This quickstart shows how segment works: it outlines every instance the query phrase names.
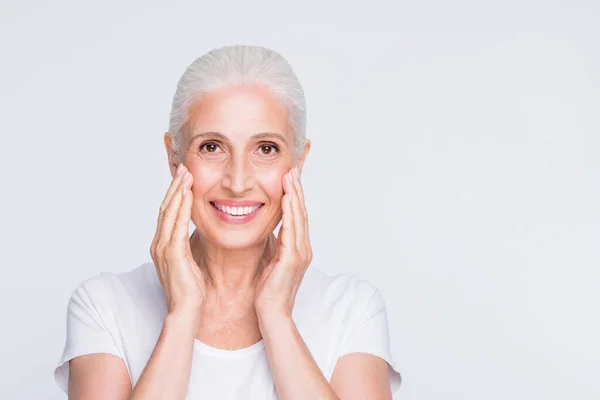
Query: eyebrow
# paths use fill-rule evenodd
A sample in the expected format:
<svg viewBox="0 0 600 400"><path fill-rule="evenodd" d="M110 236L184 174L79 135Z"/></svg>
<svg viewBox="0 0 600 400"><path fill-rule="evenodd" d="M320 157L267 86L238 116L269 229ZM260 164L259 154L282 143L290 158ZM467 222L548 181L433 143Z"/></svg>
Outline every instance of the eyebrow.
<svg viewBox="0 0 600 400"><path fill-rule="evenodd" d="M230 141L226 136L219 132L208 131L210 132L205 132L194 134L190 141L191 145L196 139L201 138L216 138L225 141ZM287 141L285 137L279 133L269 132L260 132L262 133L257 133L251 136L251 140L256 140L266 138L277 138L282 141L287 145Z"/></svg>

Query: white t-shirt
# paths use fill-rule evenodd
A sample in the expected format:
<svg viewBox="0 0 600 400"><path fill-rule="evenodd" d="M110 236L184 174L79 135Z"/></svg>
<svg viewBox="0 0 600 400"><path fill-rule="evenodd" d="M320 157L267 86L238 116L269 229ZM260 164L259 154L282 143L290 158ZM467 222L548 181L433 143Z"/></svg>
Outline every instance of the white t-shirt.
<svg viewBox="0 0 600 400"><path fill-rule="evenodd" d="M118 274L102 273L81 283L74 291L68 303L66 345L54 373L57 384L66 394L68 389L69 360L78 356L94 353L109 353L122 358L128 370L131 383L134 387L152 353L161 331L167 311L165 296L153 263L146 263L130 271ZM348 274L331 275L311 265L306 272L296 297L292 318L326 379L330 381L337 360L346 353L361 352L373 354L387 361L392 394L398 390L401 379L390 353L389 334L385 303L379 291L367 281ZM246 348L235 350L218 349L205 344L196 339L187 399L278 399L264 346L262 340Z"/></svg>

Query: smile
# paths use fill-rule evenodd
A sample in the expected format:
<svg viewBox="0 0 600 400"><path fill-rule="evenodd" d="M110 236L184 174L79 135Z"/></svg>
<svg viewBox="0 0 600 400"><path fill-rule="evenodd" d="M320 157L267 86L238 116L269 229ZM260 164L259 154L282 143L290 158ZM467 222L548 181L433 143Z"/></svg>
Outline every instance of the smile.
<svg viewBox="0 0 600 400"><path fill-rule="evenodd" d="M225 222L231 224L242 224L251 221L257 214L264 204L265 203L254 202L248 205L242 203L241 205L230 205L222 204L216 201L210 201L212 208L220 219Z"/></svg>
<svg viewBox="0 0 600 400"><path fill-rule="evenodd" d="M228 206L213 202L210 203L219 210L233 216L241 216L250 214L257 210L262 204L251 206L240 207L236 207Z"/></svg>

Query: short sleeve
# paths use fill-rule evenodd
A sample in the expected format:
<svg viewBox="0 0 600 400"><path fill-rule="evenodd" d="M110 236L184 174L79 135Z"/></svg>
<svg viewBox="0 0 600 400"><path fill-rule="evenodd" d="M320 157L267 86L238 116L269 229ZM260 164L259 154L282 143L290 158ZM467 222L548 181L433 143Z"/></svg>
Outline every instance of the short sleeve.
<svg viewBox="0 0 600 400"><path fill-rule="evenodd" d="M57 366L54 371L54 378L59 387L68 395L69 360L79 356L97 353L108 353L123 358L123 356L117 347L108 327L107 321L108 309L106 299L106 288L103 275L87 280L78 286L72 294L68 303L66 321L67 325L65 346Z"/></svg>
<svg viewBox="0 0 600 400"><path fill-rule="evenodd" d="M340 356L352 353L369 353L384 359L388 364L388 368L391 391L393 396L398 390L401 383L401 377L392 356L390 348L390 340L386 306L383 298L379 291L375 290L366 305L356 324L352 329L343 344Z"/></svg>

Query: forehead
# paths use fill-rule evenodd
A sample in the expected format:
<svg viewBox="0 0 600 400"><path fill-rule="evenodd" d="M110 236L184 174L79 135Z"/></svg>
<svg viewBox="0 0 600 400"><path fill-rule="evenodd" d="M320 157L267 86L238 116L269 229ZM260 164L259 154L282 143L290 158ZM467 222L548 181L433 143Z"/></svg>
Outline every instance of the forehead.
<svg viewBox="0 0 600 400"><path fill-rule="evenodd" d="M257 85L246 85L221 89L204 95L194 102L189 113L188 129L189 137L202 132L219 132L232 140L249 137L260 132L276 132L287 138L290 133L288 126L288 111L282 102L269 92L267 88Z"/></svg>

